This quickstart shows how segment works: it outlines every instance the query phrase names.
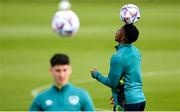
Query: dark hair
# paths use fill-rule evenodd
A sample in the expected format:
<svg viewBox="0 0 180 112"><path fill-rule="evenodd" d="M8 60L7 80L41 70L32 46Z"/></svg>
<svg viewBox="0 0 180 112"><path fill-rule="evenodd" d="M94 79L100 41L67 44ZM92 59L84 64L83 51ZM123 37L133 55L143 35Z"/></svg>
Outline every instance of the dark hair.
<svg viewBox="0 0 180 112"><path fill-rule="evenodd" d="M50 62L52 67L56 65L67 65L65 64L69 65L70 63L69 57L66 55L61 53L57 53L59 54L55 54L51 59Z"/></svg>
<svg viewBox="0 0 180 112"><path fill-rule="evenodd" d="M138 39L139 33L138 29L136 28L137 27L132 24L125 24L124 26L124 30L126 34L126 36L130 43L132 43L136 41Z"/></svg>

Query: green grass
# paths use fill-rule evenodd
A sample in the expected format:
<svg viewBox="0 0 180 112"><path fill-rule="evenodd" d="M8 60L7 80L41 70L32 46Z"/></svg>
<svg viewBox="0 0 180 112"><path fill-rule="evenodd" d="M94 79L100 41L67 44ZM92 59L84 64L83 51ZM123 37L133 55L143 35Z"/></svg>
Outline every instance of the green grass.
<svg viewBox="0 0 180 112"><path fill-rule="evenodd" d="M70 80L74 82L81 79L84 80L91 80L89 71L94 67L97 66L100 72L107 75L109 68L109 60L114 50L113 46L117 44L114 42L114 36L117 29L123 25L118 19L119 8L125 3L113 2L102 3L100 2L94 3L89 1L88 4L84 2L73 2L73 9L78 15L80 17L81 25L79 32L73 38L61 38L52 32L51 27L51 23L52 17L57 9L57 3L33 3L35 2L20 3L11 2L5 3L0 3L0 74L0 110L27 110L33 98L30 92L35 88L43 86L52 82L50 75L48 74L49 62L50 57L55 53L60 52L67 53L71 58L73 69L73 73ZM137 4L141 10L141 20L136 24L141 33L139 39L135 44L141 51L142 55L142 65L144 86L143 86L147 101L146 110L180 110L179 103L180 105L180 68L180 46L179 21L180 17L179 10L180 12L179 5L171 3L167 4L160 3L138 2ZM74 83L77 85L88 90L92 97L96 108L112 110L112 107L109 103L109 99L111 95L110 89L95 81L84 83Z"/></svg>

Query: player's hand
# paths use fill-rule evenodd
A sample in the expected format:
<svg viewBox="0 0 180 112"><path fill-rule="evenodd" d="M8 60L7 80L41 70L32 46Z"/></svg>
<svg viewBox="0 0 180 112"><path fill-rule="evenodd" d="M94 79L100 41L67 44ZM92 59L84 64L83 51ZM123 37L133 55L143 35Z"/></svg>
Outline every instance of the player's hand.
<svg viewBox="0 0 180 112"><path fill-rule="evenodd" d="M96 78L98 73L98 71L96 67L94 69L90 71L91 73L92 78Z"/></svg>

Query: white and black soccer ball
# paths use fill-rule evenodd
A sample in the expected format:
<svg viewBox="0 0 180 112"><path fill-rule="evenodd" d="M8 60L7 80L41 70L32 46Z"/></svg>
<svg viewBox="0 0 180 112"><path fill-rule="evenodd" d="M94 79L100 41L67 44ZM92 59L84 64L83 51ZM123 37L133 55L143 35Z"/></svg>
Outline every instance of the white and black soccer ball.
<svg viewBox="0 0 180 112"><path fill-rule="evenodd" d="M138 7L136 5L132 4L127 4L123 6L120 10L120 19L127 24L132 24L136 22L140 19L140 11Z"/></svg>
<svg viewBox="0 0 180 112"><path fill-rule="evenodd" d="M78 30L80 26L80 22L78 16L71 10L61 10L57 12L56 12L53 18L52 23L52 27L53 31L57 33L59 35L64 37L68 37L74 35Z"/></svg>

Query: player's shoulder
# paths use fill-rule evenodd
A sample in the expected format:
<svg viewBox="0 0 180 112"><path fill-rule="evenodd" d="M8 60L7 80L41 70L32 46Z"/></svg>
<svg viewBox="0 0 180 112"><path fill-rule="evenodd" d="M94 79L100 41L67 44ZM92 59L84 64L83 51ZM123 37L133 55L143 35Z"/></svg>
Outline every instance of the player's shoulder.
<svg viewBox="0 0 180 112"><path fill-rule="evenodd" d="M121 63L121 62L123 59L123 54L118 52L118 51L114 53L111 57L111 63Z"/></svg>
<svg viewBox="0 0 180 112"><path fill-rule="evenodd" d="M132 53L135 55L139 55L137 56L141 55L140 51L136 46L132 45Z"/></svg>
<svg viewBox="0 0 180 112"><path fill-rule="evenodd" d="M80 94L86 94L88 92L84 89L79 87L72 84L70 84L71 88L73 91L74 92Z"/></svg>
<svg viewBox="0 0 180 112"><path fill-rule="evenodd" d="M119 51L121 55L126 57L127 56L136 54L140 54L140 52L138 48L132 44L127 45L126 47L124 47Z"/></svg>
<svg viewBox="0 0 180 112"><path fill-rule="evenodd" d="M119 47L117 51L113 54L111 58L111 62L122 63L124 59L125 61L127 58L128 57L135 54L135 55L139 54L139 51L138 50L134 45L130 44L124 44L117 46Z"/></svg>
<svg viewBox="0 0 180 112"><path fill-rule="evenodd" d="M52 94L52 89L53 87L52 86L47 89L39 93L38 94L36 97L36 99L40 99L44 97L46 97L51 94Z"/></svg>
<svg viewBox="0 0 180 112"><path fill-rule="evenodd" d="M70 83L71 89L75 89L73 90L78 91L82 92L86 91L86 90L75 85Z"/></svg>
<svg viewBox="0 0 180 112"><path fill-rule="evenodd" d="M120 56L118 57L122 57L125 53L126 55L126 53L130 48L131 50L132 45L130 44L121 44L123 45L119 45L118 48L118 49L115 53L115 57Z"/></svg>

